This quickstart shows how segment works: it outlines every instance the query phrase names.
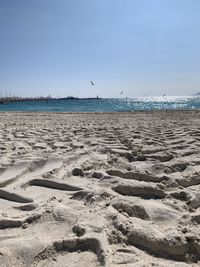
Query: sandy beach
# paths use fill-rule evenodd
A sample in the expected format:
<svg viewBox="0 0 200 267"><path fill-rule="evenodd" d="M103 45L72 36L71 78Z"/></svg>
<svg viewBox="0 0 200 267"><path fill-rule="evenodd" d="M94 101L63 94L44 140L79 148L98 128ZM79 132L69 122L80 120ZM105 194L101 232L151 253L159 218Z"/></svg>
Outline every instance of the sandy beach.
<svg viewBox="0 0 200 267"><path fill-rule="evenodd" d="M200 123L200 111L168 111L166 112L129 113L0 113L0 243L0 266L52 266L86 267L103 266L109 267L139 266L200 266Z"/></svg>

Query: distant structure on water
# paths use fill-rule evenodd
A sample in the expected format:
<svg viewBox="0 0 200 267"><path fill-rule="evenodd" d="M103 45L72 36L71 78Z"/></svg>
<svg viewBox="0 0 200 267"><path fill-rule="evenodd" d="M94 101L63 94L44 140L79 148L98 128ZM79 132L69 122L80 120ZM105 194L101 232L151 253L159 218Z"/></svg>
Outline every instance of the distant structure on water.
<svg viewBox="0 0 200 267"><path fill-rule="evenodd" d="M44 101L48 103L50 102L48 101L59 100L57 101L70 100L92 100L97 99L99 100L103 98L99 98L98 94L97 97L91 98L81 98L70 96L62 98L53 98L49 96L47 97L23 97L15 97L17 96L9 97L0 97L0 104L5 104L14 102L18 102L33 101Z"/></svg>

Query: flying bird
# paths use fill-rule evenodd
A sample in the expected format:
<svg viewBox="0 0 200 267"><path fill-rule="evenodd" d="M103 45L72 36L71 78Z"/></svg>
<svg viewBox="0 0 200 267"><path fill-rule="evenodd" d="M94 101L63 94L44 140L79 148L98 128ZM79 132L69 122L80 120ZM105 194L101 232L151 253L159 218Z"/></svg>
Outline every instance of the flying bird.
<svg viewBox="0 0 200 267"><path fill-rule="evenodd" d="M124 94L123 93L123 91L121 91L120 95Z"/></svg>
<svg viewBox="0 0 200 267"><path fill-rule="evenodd" d="M92 82L91 80L91 85L94 86L93 80Z"/></svg>

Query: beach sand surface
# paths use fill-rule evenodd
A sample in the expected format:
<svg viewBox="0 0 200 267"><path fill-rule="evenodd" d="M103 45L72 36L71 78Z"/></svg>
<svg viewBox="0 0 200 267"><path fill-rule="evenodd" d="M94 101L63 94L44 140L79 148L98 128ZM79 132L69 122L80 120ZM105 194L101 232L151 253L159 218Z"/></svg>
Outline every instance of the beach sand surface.
<svg viewBox="0 0 200 267"><path fill-rule="evenodd" d="M58 266L80 267L99 266L123 267L142 266L174 266L179 267L200 265L200 111L159 111L161 112L120 113L0 113L0 266Z"/></svg>

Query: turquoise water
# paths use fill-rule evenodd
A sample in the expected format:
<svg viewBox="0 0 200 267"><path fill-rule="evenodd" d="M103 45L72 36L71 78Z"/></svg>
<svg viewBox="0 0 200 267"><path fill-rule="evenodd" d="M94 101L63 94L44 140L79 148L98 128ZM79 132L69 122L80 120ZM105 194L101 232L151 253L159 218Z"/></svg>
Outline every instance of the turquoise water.
<svg viewBox="0 0 200 267"><path fill-rule="evenodd" d="M200 97L142 97L144 98L122 99L109 99L73 100L68 99L66 100L58 100L38 101L16 102L4 104L0 104L0 111L29 111L52 112L109 112L142 111L165 110L196 110L200 109Z"/></svg>

